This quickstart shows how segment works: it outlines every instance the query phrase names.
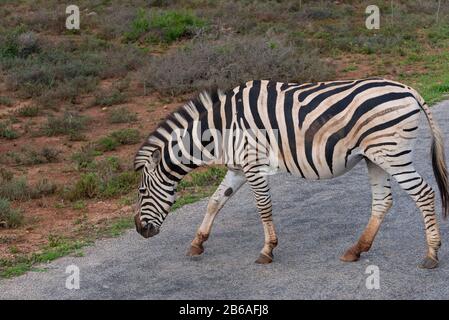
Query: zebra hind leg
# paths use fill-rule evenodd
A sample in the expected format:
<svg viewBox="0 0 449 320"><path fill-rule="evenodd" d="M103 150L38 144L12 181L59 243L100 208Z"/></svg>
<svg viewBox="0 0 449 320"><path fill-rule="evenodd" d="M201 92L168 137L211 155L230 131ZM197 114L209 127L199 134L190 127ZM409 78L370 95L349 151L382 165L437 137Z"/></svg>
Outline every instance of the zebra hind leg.
<svg viewBox="0 0 449 320"><path fill-rule="evenodd" d="M392 205L392 198L390 180L389 174L369 160L367 160L368 173L372 190L372 204L371 215L368 224L356 244L349 248L340 258L343 262L351 262L359 260L361 252L366 252L370 249L384 217Z"/></svg>
<svg viewBox="0 0 449 320"><path fill-rule="evenodd" d="M422 214L424 221L427 245L428 247L426 256L419 265L420 268L431 269L438 266L438 257L437 253L441 243L440 234L435 212L435 194L431 186L427 184L420 174L415 170L412 164L400 168L400 170L391 170L396 172L392 173L392 174L403 190L405 190L415 202Z"/></svg>
<svg viewBox="0 0 449 320"><path fill-rule="evenodd" d="M221 183L208 202L207 211L199 228L197 231L190 248L186 254L190 256L196 256L201 255L204 251L203 243L208 239L215 218L217 214L229 198L236 193L239 188L245 183L246 179L242 172L230 169Z"/></svg>
<svg viewBox="0 0 449 320"><path fill-rule="evenodd" d="M440 234L435 212L435 194L431 186L427 184L420 174L415 170L412 159L409 153L401 152L401 157L392 157L391 155L385 154L377 159L378 165L390 174L397 181L400 186L414 201L421 212L424 222L427 246L428 247L426 256L419 265L420 268L431 269L438 266L438 257L437 253L441 243ZM372 159L375 163L376 159L372 158Z"/></svg>

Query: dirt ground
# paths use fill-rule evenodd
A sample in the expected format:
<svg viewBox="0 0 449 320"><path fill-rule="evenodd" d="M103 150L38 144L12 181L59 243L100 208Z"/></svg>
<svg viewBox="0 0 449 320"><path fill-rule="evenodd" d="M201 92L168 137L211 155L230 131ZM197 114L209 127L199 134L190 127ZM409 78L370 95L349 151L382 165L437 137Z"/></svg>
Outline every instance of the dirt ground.
<svg viewBox="0 0 449 320"><path fill-rule="evenodd" d="M59 162L24 166L13 164L0 166L12 172L18 177L25 176L30 186L44 178L57 185L59 189L74 183L80 174L71 158L72 154L89 142L97 139L115 130L126 128L138 128L143 137L149 134L166 115L176 109L181 103L171 102L166 104L156 96L139 96L138 92L143 90L136 86L128 91L130 97L129 101L118 106L104 107L99 106L87 107L93 96L87 96L82 99L84 103L79 106L80 114L88 116L91 120L85 133L85 141L69 141L68 137L63 135L51 137L43 136L36 136L31 132L39 127L47 120L47 115L43 114L32 118L32 122L27 124L31 128L29 133L25 133L18 138L12 140L0 139L0 154L11 152L19 152L24 148L30 148L38 150L46 146L50 146L60 151ZM123 204L120 198L105 201L93 199L84 201L86 206L82 210L74 208L72 203L62 200L59 194L22 202L14 201L13 207L21 210L25 218L24 226L14 229L0 229L0 258L12 258L17 251L23 254L35 252L48 242L49 235L56 235L64 237L76 237L80 232L80 221L93 227L100 226L106 221L119 217L128 217L132 212L131 205ZM136 113L138 119L135 123L112 124L107 121L108 109L126 106L131 112ZM114 151L106 152L97 158L112 156L120 158L126 166L132 166L132 159L140 144L121 146ZM0 104L0 116L5 117L12 114L22 106L29 105L31 101L15 97L14 105L8 107ZM20 121L12 126L22 132L27 122L26 118L18 117ZM106 88L113 82L105 81L102 88ZM15 253L10 252L13 245ZM5 89L1 88L1 95Z"/></svg>

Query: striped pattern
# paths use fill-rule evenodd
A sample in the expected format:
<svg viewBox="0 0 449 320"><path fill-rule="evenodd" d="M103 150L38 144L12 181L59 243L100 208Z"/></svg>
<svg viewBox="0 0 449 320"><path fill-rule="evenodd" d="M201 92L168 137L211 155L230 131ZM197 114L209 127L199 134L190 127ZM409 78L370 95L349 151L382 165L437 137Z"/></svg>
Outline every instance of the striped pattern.
<svg viewBox="0 0 449 320"><path fill-rule="evenodd" d="M285 171L310 180L333 178L346 172L362 159L366 159L372 187L372 217L360 240L346 252L342 259L346 261L357 260L361 252L369 249L382 220L392 203L390 177L394 178L416 203L424 217L428 247L428 253L423 264L428 267L437 260L437 250L440 245L440 238L435 215L434 192L412 165L413 143L416 138L420 110L424 111L429 122L433 138L433 166L442 198L444 216L448 211L447 173L440 133L425 102L415 90L400 83L380 78L300 84L275 82L263 80L250 81L228 92L203 93L171 115L152 133L139 150L135 158L135 170L143 169L140 187L139 212L136 219L141 225L137 230L147 237L157 233L174 200L176 185L189 172L201 165L226 164L230 170L222 183L210 200L207 213L192 243L191 254L200 254L203 250L203 243L208 237L215 216L224 204L245 181L252 187L265 232L265 245L257 262L264 263L271 262L273 248L278 244L272 220L272 208L267 173Z"/></svg>

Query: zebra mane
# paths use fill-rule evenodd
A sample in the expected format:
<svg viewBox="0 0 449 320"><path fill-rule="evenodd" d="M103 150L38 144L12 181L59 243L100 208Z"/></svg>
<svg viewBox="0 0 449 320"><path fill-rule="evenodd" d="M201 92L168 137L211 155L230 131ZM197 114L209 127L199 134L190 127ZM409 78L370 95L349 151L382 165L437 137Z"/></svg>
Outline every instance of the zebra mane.
<svg viewBox="0 0 449 320"><path fill-rule="evenodd" d="M208 91L203 91L194 98L189 101L167 116L163 121L159 123L154 131L149 134L149 135L137 152L134 159L134 166L135 170L141 169L150 158L153 152L157 149L161 149L162 145L160 137L170 133L174 130L172 125L176 123L188 123L199 120L203 115L213 110L214 106L220 101L220 99L224 94L220 89L213 89Z"/></svg>

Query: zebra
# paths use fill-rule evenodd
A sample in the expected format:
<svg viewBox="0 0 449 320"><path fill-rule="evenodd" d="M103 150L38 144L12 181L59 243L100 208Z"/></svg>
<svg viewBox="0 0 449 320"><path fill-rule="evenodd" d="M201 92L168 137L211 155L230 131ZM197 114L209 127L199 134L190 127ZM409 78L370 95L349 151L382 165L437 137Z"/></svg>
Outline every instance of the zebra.
<svg viewBox="0 0 449 320"><path fill-rule="evenodd" d="M384 217L392 205L391 178L413 199L423 216L427 246L426 256L418 266L422 268L435 268L438 264L438 250L441 245L440 234L435 211L435 194L432 188L416 170L413 164L413 148L417 133L420 111L424 112L432 135L431 156L434 173L441 197L443 218L447 217L449 210L448 178L441 133L426 103L416 90L404 84L382 78L360 79L298 84L261 80L250 81L226 92L215 90L203 92L167 117L145 141L135 155L134 169L141 172L138 196L138 209L134 218L137 231L146 238L156 235L174 202L177 184L187 173L202 165L226 164L227 172L223 180L209 200L206 213L187 254L193 256L202 254L216 215L229 199L247 182L252 190L264 229L264 245L255 263L266 264L273 261L273 249L279 244L272 218L272 206L268 176L280 172L286 172L309 180L328 179L344 174L364 158L367 165L372 192L371 216L359 240L339 258L344 262L357 261L362 253L370 249Z"/></svg>

